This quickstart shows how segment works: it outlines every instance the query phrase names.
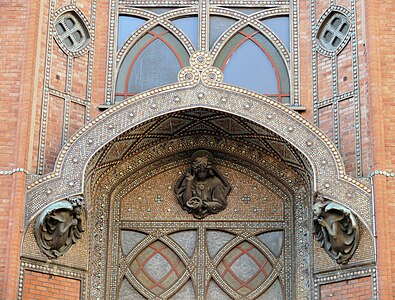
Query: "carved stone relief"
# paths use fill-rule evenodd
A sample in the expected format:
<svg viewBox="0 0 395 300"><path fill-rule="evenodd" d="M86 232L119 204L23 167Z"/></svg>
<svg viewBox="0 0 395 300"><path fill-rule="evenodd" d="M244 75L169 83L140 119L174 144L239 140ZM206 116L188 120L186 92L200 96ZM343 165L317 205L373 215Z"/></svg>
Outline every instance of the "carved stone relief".
<svg viewBox="0 0 395 300"><path fill-rule="evenodd" d="M223 176L220 175L216 169L212 166L213 162L213 157L211 153L205 150L197 150L192 157L192 164L190 168L179 180L175 188L177 198L181 207L189 213L192 213L195 218L202 219L210 214L216 214L225 209L227 205L227 196L229 193L231 188Z"/></svg>
<svg viewBox="0 0 395 300"><path fill-rule="evenodd" d="M327 252L329 256L339 264L347 264L356 250L358 245L360 236L358 223L355 217L348 208L331 201L326 201L320 194L316 198L316 202L313 206L314 213L314 217L313 221L314 225L314 232L316 235L315 239L319 242L320 246Z"/></svg>
<svg viewBox="0 0 395 300"><path fill-rule="evenodd" d="M37 220L34 232L37 243L42 252L50 258L55 259L65 254L77 240L81 238L82 233L84 230L82 220L82 215L83 199L81 195L77 197L72 197L55 203L46 208L41 214Z"/></svg>

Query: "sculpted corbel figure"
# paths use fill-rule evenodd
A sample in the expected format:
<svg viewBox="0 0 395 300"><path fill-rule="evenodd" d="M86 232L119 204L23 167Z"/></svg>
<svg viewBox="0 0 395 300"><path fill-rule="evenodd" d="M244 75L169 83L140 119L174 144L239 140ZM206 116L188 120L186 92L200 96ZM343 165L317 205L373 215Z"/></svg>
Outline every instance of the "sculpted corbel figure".
<svg viewBox="0 0 395 300"><path fill-rule="evenodd" d="M343 206L334 202L325 200L321 195L317 194L314 206L313 204L314 218L314 232L316 235L315 239L319 242L320 246L324 248L331 258L335 260L339 264L347 264L356 250L359 242L359 228L357 220L350 210Z"/></svg>
<svg viewBox="0 0 395 300"><path fill-rule="evenodd" d="M37 220L34 232L37 243L40 249L50 258L55 259L65 254L78 239L80 239L84 231L82 221L82 215L83 199L80 195L76 197L72 197L55 203L46 208L41 214Z"/></svg>
<svg viewBox="0 0 395 300"><path fill-rule="evenodd" d="M175 188L175 192L180 205L185 210L196 218L201 219L210 214L215 214L225 209L227 205L227 196L231 189L229 184L218 172L213 166L213 158L212 154L205 150L197 150L192 156L192 163L191 167L178 181Z"/></svg>

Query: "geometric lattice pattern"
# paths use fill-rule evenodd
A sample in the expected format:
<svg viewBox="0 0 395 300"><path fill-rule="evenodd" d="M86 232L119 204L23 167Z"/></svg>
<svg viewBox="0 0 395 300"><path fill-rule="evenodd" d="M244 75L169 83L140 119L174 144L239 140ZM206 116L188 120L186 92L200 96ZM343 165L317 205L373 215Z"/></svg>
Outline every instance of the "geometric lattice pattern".
<svg viewBox="0 0 395 300"><path fill-rule="evenodd" d="M218 266L217 269L220 275L229 286L235 291L241 295L245 296L253 291L263 284L271 272L273 268L272 266L264 254L253 245L245 240L232 249L223 259Z"/></svg>
<svg viewBox="0 0 395 300"><path fill-rule="evenodd" d="M175 252L163 243L157 240L141 251L141 253L135 258L130 266L130 270L140 283L156 295L160 295L174 285L184 273L186 268Z"/></svg>

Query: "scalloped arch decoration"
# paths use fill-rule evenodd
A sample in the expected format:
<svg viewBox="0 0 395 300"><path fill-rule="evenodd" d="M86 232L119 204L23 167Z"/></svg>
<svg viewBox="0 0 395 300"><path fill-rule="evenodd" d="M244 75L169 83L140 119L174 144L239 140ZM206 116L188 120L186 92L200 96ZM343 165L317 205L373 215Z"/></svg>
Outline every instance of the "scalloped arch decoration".
<svg viewBox="0 0 395 300"><path fill-rule="evenodd" d="M328 198L350 208L371 231L372 227L370 200L370 189L359 181L346 175L340 155L330 140L318 129L303 118L297 113L277 102L258 94L221 83L205 82L203 77L204 84L193 82L183 82L155 89L128 99L103 113L86 125L78 132L71 139L60 152L53 173L41 177L27 187L27 193L25 219L25 227L41 211L47 206L56 201L72 195L83 193L85 168L94 154L117 136L143 122L168 113L199 107L217 110L246 118L274 132L289 142L307 158L311 165L314 173L313 184L314 190L323 191ZM86 204L88 212L91 208L88 199Z"/></svg>

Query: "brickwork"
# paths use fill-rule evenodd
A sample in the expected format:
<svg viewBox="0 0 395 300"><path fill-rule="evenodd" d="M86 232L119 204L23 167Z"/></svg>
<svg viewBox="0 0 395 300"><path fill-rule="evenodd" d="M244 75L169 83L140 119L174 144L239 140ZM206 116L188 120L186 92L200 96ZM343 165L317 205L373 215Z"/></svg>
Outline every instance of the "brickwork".
<svg viewBox="0 0 395 300"><path fill-rule="evenodd" d="M371 112L369 122L373 138L373 169L380 170L394 171L395 167L395 104L394 97L395 75L395 58L393 50L395 46L395 3L390 0L366 1L366 42L369 76L369 108ZM395 253L394 249L395 225L395 208L393 198L395 194L394 177L379 176L374 177L375 200L378 255L378 276L380 299L395 299Z"/></svg>
<svg viewBox="0 0 395 300"><path fill-rule="evenodd" d="M74 65L72 80L72 94L80 98L85 99L86 99L87 86L88 66L88 55L87 53L83 55L84 56L74 58L73 67Z"/></svg>
<svg viewBox="0 0 395 300"><path fill-rule="evenodd" d="M54 89L59 91L64 92L66 88L67 74L67 56L55 42L53 45L53 49L51 70L51 74L50 87Z"/></svg>
<svg viewBox="0 0 395 300"><path fill-rule="evenodd" d="M73 300L80 299L80 289L81 283L79 280L48 274L27 270L25 273L23 289L23 294L22 299L27 300L45 300L49 299L54 300Z"/></svg>
<svg viewBox="0 0 395 300"><path fill-rule="evenodd" d="M48 173L52 171L54 163L62 145L62 140L64 112L64 100L58 97L51 96L49 102L49 110L47 124L48 124L47 135L47 145L45 149L46 163L44 166L44 170Z"/></svg>
<svg viewBox="0 0 395 300"><path fill-rule="evenodd" d="M74 121L70 125L70 126L67 139L68 139L85 124L85 107L79 104L75 103L71 103L70 108L70 119Z"/></svg>
<svg viewBox="0 0 395 300"><path fill-rule="evenodd" d="M104 103L105 99L106 72L102 71L106 69L107 53L108 37L109 23L103 17L96 25L97 33L95 43L95 63L93 69L94 77L95 79L92 84L92 106L91 117L93 118L97 116L100 112L98 106ZM105 0L103 1L98 1L97 6L97 16L108 16L109 12L109 0Z"/></svg>
<svg viewBox="0 0 395 300"><path fill-rule="evenodd" d="M334 137L333 128L333 118L332 107L330 106L328 106L321 109L320 110L319 114L320 124L320 128L323 133L329 138L330 138L332 141Z"/></svg>
<svg viewBox="0 0 395 300"><path fill-rule="evenodd" d="M317 56L317 60L318 60L317 64L319 68L318 79L318 96L320 101L322 101L332 97L332 65L331 58L318 54Z"/></svg>
<svg viewBox="0 0 395 300"><path fill-rule="evenodd" d="M0 100L1 104L0 111L0 170L7 170L24 167L31 169L31 162L30 158L33 141L31 135L34 130L31 126L32 114L33 108L36 102L32 101L35 89L34 73L35 69L40 10L38 1L24 1L15 0L0 4L2 13L0 20L1 35L0 60ZM19 270L19 260L25 190L25 183L26 175L21 173L0 177L0 187L1 191L0 200L0 299L16 299ZM29 38L25 39L20 38L22 33Z"/></svg>
<svg viewBox="0 0 395 300"><path fill-rule="evenodd" d="M338 63L337 75L338 79L338 89L339 95L343 94L347 92L352 91L353 87L352 53L351 44L349 43L343 50L339 55L337 59Z"/></svg>
<svg viewBox="0 0 395 300"><path fill-rule="evenodd" d="M340 130L339 128L340 136L340 149L344 163L345 163L346 171L349 174L355 174L356 168L356 144L355 127L352 125L355 123L354 114L353 99L351 98L343 101L339 103L339 116Z"/></svg>
<svg viewBox="0 0 395 300"><path fill-rule="evenodd" d="M372 300L372 289L371 276L361 278L349 280L328 284L322 285L320 288L320 294L321 300L368 300Z"/></svg>
<svg viewBox="0 0 395 300"><path fill-rule="evenodd" d="M314 120L313 119L313 110L312 89L311 91L312 83L311 85L312 79L311 56L312 54L312 42L311 37L310 14L307 13L303 14L299 14L300 23L299 28L300 32L304 32L306 34L301 35L299 39L300 47L304 51L300 51L300 74L305 74L300 77L300 87L304 87L300 89L301 98L300 96L302 106L306 107L306 112L301 113L304 117L310 121ZM310 7L308 1L302 1L299 3L300 11L309 11Z"/></svg>

